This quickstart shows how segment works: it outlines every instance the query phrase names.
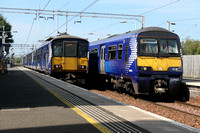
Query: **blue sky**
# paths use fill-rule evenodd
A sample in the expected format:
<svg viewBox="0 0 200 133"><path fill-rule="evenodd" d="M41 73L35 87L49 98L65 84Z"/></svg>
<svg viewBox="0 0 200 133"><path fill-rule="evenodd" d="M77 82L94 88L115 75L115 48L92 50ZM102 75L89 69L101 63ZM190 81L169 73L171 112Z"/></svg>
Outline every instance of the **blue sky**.
<svg viewBox="0 0 200 133"><path fill-rule="evenodd" d="M98 0L95 4L86 10L86 12L96 12L107 13L122 14L141 15L145 16L146 27L155 26L163 27L167 29L167 21L172 22L177 24L175 25L171 25L171 29L180 36L181 40L183 40L187 37L190 37L191 39L200 40L200 0ZM133 30L136 28L141 28L141 24L137 21L131 20L125 20L129 23L119 23L123 20L115 19L93 18L76 17L72 21L68 22L68 33L74 35L86 38L90 41L94 41L99 38L103 38L107 37L107 34L118 34ZM30 45L35 44L38 46L42 44L37 40L43 40L51 34L51 36L55 36L57 32L51 33L56 30L57 24L57 17L54 15L54 20L47 20L49 21L43 19L35 20L31 31L31 26L35 15L6 13L2 13L0 12L13 27L12 29L19 33L13 33L14 37L14 44L24 44L26 43ZM76 11L80 12L93 2L96 0L30 0L0 0L0 7L21 8L42 9L45 7L46 10L55 10ZM58 22L59 27L65 23L66 19L65 17L59 17ZM59 29L59 32L64 32L66 28L65 24L64 26ZM23 54L31 51L26 49L22 48ZM74 24L74 21L80 21L81 19L81 23ZM68 16L68 20L73 17ZM45 17L49 17L51 16L42 15ZM88 35L91 33L92 31L93 35ZM29 39L28 36L29 32L30 34ZM46 6L46 4L49 2L50 3Z"/></svg>

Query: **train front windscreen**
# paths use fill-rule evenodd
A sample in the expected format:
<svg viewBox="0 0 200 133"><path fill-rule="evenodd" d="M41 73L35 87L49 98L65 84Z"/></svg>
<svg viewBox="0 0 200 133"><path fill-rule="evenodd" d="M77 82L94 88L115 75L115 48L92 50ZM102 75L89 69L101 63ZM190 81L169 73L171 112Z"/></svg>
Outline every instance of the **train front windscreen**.
<svg viewBox="0 0 200 133"><path fill-rule="evenodd" d="M70 41L66 40L54 40L53 43L53 56L56 57L87 57L88 46L88 42L83 40Z"/></svg>
<svg viewBox="0 0 200 133"><path fill-rule="evenodd" d="M180 57L180 49L178 44L178 40L177 39L173 39L169 38L170 39L162 38L141 38L139 39L138 48L138 56L145 56L162 57Z"/></svg>

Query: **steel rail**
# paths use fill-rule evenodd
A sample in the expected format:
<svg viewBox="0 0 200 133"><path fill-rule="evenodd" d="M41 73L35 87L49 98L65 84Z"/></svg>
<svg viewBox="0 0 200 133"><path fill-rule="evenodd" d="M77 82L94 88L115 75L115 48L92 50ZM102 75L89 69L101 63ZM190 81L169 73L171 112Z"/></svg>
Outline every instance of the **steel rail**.
<svg viewBox="0 0 200 133"><path fill-rule="evenodd" d="M192 106L190 107L196 108L200 110L200 106L195 105L183 102L179 101L174 101L175 103L182 104L188 106Z"/></svg>
<svg viewBox="0 0 200 133"><path fill-rule="evenodd" d="M163 105L153 102L142 99L138 98L138 100L148 103L158 106L165 108L169 110L175 111L178 112L191 116L195 117L200 118L200 115L197 115L190 113L177 109Z"/></svg>

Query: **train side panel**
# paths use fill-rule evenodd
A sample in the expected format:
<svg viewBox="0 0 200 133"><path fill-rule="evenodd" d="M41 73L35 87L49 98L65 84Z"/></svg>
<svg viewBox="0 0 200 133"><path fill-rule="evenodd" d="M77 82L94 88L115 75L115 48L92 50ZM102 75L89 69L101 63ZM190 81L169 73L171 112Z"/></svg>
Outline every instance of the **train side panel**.
<svg viewBox="0 0 200 133"><path fill-rule="evenodd" d="M48 53L48 49L47 45L46 45L42 47L42 52L41 63L41 67L42 71L47 72L47 59Z"/></svg>
<svg viewBox="0 0 200 133"><path fill-rule="evenodd" d="M42 48L40 48L37 50L37 54L36 65L36 69L41 71L42 67Z"/></svg>
<svg viewBox="0 0 200 133"><path fill-rule="evenodd" d="M47 57L47 71L46 72L50 74L52 74L52 42L50 42L49 44L48 42L47 49L48 49L46 57Z"/></svg>
<svg viewBox="0 0 200 133"><path fill-rule="evenodd" d="M33 51L33 66L32 64L33 68L32 69L36 70L36 63L37 55L37 51L35 51L37 50Z"/></svg>

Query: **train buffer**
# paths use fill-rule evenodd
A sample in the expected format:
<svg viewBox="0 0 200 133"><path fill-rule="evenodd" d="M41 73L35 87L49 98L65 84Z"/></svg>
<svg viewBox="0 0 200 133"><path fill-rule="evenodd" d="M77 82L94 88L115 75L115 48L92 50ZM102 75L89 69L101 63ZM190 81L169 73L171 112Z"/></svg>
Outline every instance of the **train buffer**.
<svg viewBox="0 0 200 133"><path fill-rule="evenodd" d="M57 133L72 132L76 133L121 132L127 132L146 133L150 132L155 133L169 133L173 132L180 133L184 133L199 132L199 130L167 119L131 106L122 103L95 93L48 76L22 67L13 67L8 69L8 73L4 75L0 75L0 132L7 133L13 132L26 133L34 132L37 133Z"/></svg>

